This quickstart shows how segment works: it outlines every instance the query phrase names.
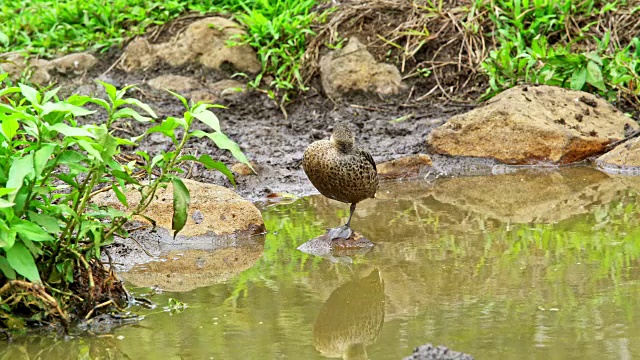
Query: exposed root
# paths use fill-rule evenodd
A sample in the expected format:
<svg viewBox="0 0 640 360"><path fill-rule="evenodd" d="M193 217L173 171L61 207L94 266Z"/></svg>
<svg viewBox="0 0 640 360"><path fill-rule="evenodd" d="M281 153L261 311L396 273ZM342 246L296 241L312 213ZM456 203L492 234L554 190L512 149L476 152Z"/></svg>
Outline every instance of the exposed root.
<svg viewBox="0 0 640 360"><path fill-rule="evenodd" d="M9 280L0 290L0 297L4 298L4 294L8 292L12 292L11 295L3 300L1 304L5 304L14 299L14 304L20 301L22 296L29 296L40 302L48 311L51 314L58 317L65 328L68 328L69 324L69 317L67 313L62 310L57 300L46 292L45 288L41 285L27 281L19 280Z"/></svg>

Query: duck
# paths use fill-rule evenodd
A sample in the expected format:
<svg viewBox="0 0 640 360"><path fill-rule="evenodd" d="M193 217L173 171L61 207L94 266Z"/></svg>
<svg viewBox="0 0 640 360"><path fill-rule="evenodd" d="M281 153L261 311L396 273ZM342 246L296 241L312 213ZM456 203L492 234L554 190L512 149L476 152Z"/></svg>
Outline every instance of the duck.
<svg viewBox="0 0 640 360"><path fill-rule="evenodd" d="M376 164L369 152L355 145L355 136L346 122L338 122L334 127L332 134L329 139L318 140L310 144L304 152L302 164L306 175L314 187L324 196L331 199L350 204L350 212L348 220L344 225L329 230L327 240L331 241L338 238L349 239L352 234L350 223L358 203L369 198L375 198L379 183Z"/></svg>

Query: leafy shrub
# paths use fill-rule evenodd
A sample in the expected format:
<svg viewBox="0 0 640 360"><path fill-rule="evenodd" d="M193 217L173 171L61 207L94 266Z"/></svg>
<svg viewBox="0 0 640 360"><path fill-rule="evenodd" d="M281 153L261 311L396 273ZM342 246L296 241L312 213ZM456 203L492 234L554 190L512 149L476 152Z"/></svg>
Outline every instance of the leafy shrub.
<svg viewBox="0 0 640 360"><path fill-rule="evenodd" d="M289 92L299 90L308 90L300 73L301 61L306 49L307 36L315 35L310 26L319 18L323 18L327 13L317 14L310 11L316 4L316 0L262 0L240 2L245 12L238 14L238 20L247 26L249 36L236 43L243 44L248 44L256 49L264 69L252 84L258 86L264 74L271 74L275 75L270 85L280 92L271 96L281 96L283 101L287 101Z"/></svg>
<svg viewBox="0 0 640 360"><path fill-rule="evenodd" d="M152 25L160 25L190 11L205 13L230 12L247 27L248 37L236 39L235 44L248 44L256 50L262 63L263 71L251 84L258 87L266 74L274 78L268 85L276 88L269 95L287 100L289 92L306 89L299 68L305 49L306 37L314 34L310 26L325 15L312 12L317 0L172 0L160 2L151 2L140 0L118 0L107 2L95 0L68 0L63 2L52 0L35 0L25 4L19 1L0 2L0 52L26 49L30 52L48 56L54 51L65 53L84 50L89 48L105 50L116 44L120 44L129 37L142 34Z"/></svg>
<svg viewBox="0 0 640 360"><path fill-rule="evenodd" d="M577 3L565 0L515 0L511 1L497 0L481 4L491 10L489 15L496 28L494 35L498 44L481 65L489 76L489 88L485 97L490 97L503 90L519 83L528 83L554 85L597 93L612 101L624 98L629 102L638 104L640 65L640 39L634 37L623 47L616 46L611 40L611 32L607 31L602 39L595 35L588 35L589 30L597 21L589 23L571 36L565 35L573 30L567 29L567 24L576 22L575 17L587 18L594 13L601 15L617 10L615 6L626 1L608 3L592 0Z"/></svg>
<svg viewBox="0 0 640 360"><path fill-rule="evenodd" d="M124 97L129 87L119 90L106 83L101 83L107 92L107 100L86 96L74 95L63 101L57 98L55 89L44 93L23 84L0 89L0 270L0 308L5 312L0 321L20 309L24 313L34 296L51 306L53 297L58 310L53 313L62 319L68 319L67 310L79 296L73 292L81 272L89 280L82 306L74 308L83 316L91 312L100 299L94 298L94 287L100 287L91 269L99 262L102 248L112 242L114 235L128 236L122 226L136 215L141 215L153 199L158 186L173 183L174 199L173 229L177 234L186 222L190 194L177 174L183 172L179 166L184 161L198 161L208 168L220 170L233 183L233 176L224 164L204 155L197 158L181 153L190 138L209 138L220 148L227 149L241 162L249 164L241 149L221 131L218 120L206 104L189 105L185 99L176 94L186 108L182 118L168 117L138 137L122 138L113 135L113 126L118 121L152 122L156 115L150 107L136 99ZM165 134L174 146L171 150L151 156L143 151L135 152L144 160L141 166L136 161L120 165L115 159L124 146L136 146L146 136L155 132ZM93 204L91 200L97 188L106 186L112 189L120 202L130 210L125 212ZM128 204L124 192L129 185L141 193L139 205ZM79 125L78 118L99 115L105 120L95 124ZM195 119L208 125L213 131L191 130ZM33 310L22 315L42 320L42 312ZM33 284L44 286L48 293L34 291ZM89 104L103 111L106 115L84 107ZM12 296L19 301L6 302ZM31 295L17 296L22 291ZM7 77L3 73L0 82Z"/></svg>

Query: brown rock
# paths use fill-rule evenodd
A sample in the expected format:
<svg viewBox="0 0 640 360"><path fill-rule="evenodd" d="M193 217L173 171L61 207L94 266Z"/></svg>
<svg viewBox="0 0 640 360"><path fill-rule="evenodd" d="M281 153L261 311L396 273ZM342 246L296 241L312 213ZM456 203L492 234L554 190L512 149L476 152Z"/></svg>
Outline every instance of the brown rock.
<svg viewBox="0 0 640 360"><path fill-rule="evenodd" d="M97 64L98 60L92 55L83 51L82 53L76 53L67 55L51 61L49 65L58 72L62 74L83 74Z"/></svg>
<svg viewBox="0 0 640 360"><path fill-rule="evenodd" d="M352 37L344 48L333 51L321 58L320 65L322 85L327 95L335 98L352 91L357 90L369 92L375 92L383 95L394 94L398 92L402 86L402 81L400 73L394 65L376 62L373 56L367 51L366 47L359 42L357 38Z"/></svg>
<svg viewBox="0 0 640 360"><path fill-rule="evenodd" d="M422 154L418 154L388 161L377 165L378 176L383 179L413 178L418 176L421 170L432 165L431 159L428 155Z"/></svg>
<svg viewBox="0 0 640 360"><path fill-rule="evenodd" d="M206 87L219 98L234 99L240 98L246 91L246 84L240 82L235 80L229 79L225 79L209 85Z"/></svg>
<svg viewBox="0 0 640 360"><path fill-rule="evenodd" d="M200 83L195 79L188 77L176 75L162 75L148 81L147 84L151 87L157 90L163 90L167 89L184 95L190 90L200 87Z"/></svg>
<svg viewBox="0 0 640 360"><path fill-rule="evenodd" d="M122 60L119 65L124 71L129 72L140 69L146 70L156 65L158 57L156 48L148 42L145 38L139 37L131 42L124 51Z"/></svg>
<svg viewBox="0 0 640 360"><path fill-rule="evenodd" d="M264 232L264 223L260 211L249 201L244 199L231 190L217 185L201 183L192 180L184 179L183 181L190 192L191 200L187 222L183 230L179 233L178 238L182 237L186 238L211 235L216 236L234 234L243 234L250 235ZM165 189L158 189L155 199L146 210L145 215L155 220L158 226L167 229L171 229L173 209L173 189L171 184ZM98 195L93 200L96 204L111 207L122 210L126 210L120 203L113 192L109 191ZM131 190L126 193L128 204L132 207L136 206L140 199L140 192ZM139 221L147 221L141 217ZM200 212L196 217L195 212Z"/></svg>
<svg viewBox="0 0 640 360"><path fill-rule="evenodd" d="M255 175L254 171L248 166L246 164L242 163L236 163L232 165L230 169L235 175L240 176L244 176ZM252 162L250 162L251 166L255 168L256 170L256 164Z"/></svg>
<svg viewBox="0 0 640 360"><path fill-rule="evenodd" d="M193 102L200 102L213 104L219 102L220 99L214 94L211 91L207 90L192 90L194 91L190 91L187 95Z"/></svg>
<svg viewBox="0 0 640 360"><path fill-rule="evenodd" d="M430 133L427 141L431 152L444 155L492 158L506 164L528 164L545 163L564 164L580 161L604 150L610 142L624 138L626 132L638 129L639 125L625 116L609 103L591 94L549 86L517 86L498 95L482 106L467 113L455 116L446 123Z"/></svg>
<svg viewBox="0 0 640 360"><path fill-rule="evenodd" d="M33 83L41 85L46 85L51 81L51 77L47 70L50 61L39 59L30 59L24 54L17 53L9 56L5 59L5 62L0 63L0 72L4 72L8 73L11 80L14 81L19 81L24 76Z"/></svg>
<svg viewBox="0 0 640 360"><path fill-rule="evenodd" d="M237 35L247 34L238 24L228 19L220 17L210 17L192 23L183 34L170 43L163 44L159 48L159 56L168 63L174 66L181 65L188 61L196 61L208 68L217 69L224 63L230 63L240 71L252 73L261 71L261 65L253 49L249 45L228 46L227 41L237 40ZM179 52L183 56L176 56Z"/></svg>
<svg viewBox="0 0 640 360"><path fill-rule="evenodd" d="M237 35L247 34L238 24L228 19L220 17L209 17L190 24L186 30L167 42L159 44L151 44L143 38L139 38L132 42L125 50L121 68L128 72L140 69L145 70L153 66L160 60L172 66L179 66L189 63L199 63L208 68L217 69L225 63L231 64L239 71L250 73L258 73L262 68L254 50L248 45L228 46L226 42L237 40Z"/></svg>
<svg viewBox="0 0 640 360"><path fill-rule="evenodd" d="M609 152L599 157L596 161L597 166L605 171L615 173L628 173L636 175L640 173L640 138L635 138L619 145Z"/></svg>

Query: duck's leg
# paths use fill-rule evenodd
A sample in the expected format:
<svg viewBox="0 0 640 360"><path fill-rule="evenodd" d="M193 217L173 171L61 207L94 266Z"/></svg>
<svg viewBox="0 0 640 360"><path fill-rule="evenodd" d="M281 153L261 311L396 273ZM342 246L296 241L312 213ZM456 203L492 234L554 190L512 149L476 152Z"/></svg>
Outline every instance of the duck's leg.
<svg viewBox="0 0 640 360"><path fill-rule="evenodd" d="M356 203L352 203L350 207L350 215L348 220L346 224L342 226L335 228L329 230L327 237L328 241L332 241L332 240L340 238L347 239L352 235L352 231L350 227L350 222L352 218L354 212L356 208Z"/></svg>

